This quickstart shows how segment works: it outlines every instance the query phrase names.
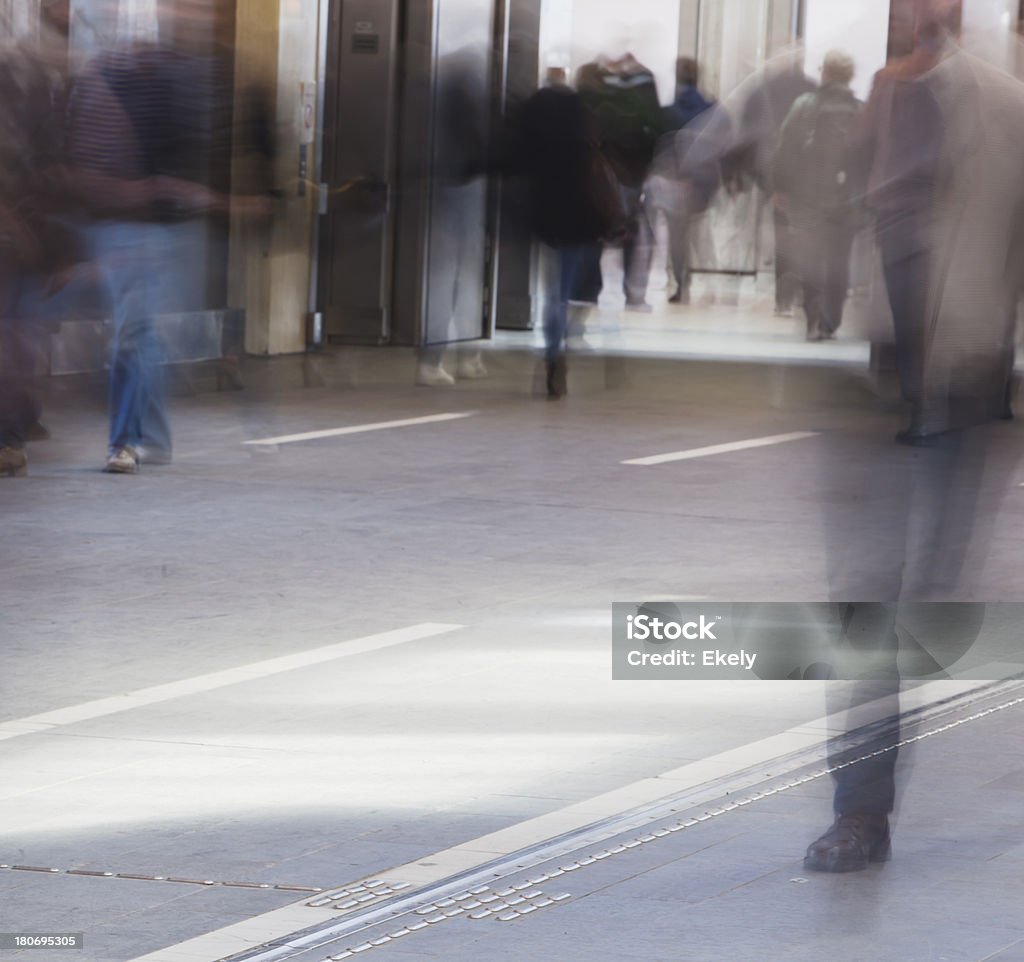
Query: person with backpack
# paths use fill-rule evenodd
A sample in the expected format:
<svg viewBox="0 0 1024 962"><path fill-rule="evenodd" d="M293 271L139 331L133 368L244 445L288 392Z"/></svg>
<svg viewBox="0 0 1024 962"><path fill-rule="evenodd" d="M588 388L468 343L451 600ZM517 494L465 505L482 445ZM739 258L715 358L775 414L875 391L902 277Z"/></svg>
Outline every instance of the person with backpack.
<svg viewBox="0 0 1024 962"><path fill-rule="evenodd" d="M854 62L847 54L834 49L824 56L821 88L797 98L783 124L773 163L774 204L787 213L794 232L808 341L832 339L840 325L849 283L849 264L856 223L849 137L853 124L862 106L849 88L854 74Z"/></svg>

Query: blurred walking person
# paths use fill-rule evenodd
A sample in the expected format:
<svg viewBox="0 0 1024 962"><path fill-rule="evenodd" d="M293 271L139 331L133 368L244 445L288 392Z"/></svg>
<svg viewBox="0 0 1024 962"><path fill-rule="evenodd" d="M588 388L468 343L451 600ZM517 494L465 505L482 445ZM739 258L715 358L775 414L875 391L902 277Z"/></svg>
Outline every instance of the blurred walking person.
<svg viewBox="0 0 1024 962"><path fill-rule="evenodd" d="M793 235L798 277L802 288L807 341L832 339L840 325L849 285L850 259L856 225L852 185L856 179L851 166L850 132L861 106L850 89L855 67L851 57L835 49L825 54L820 88L799 97L784 121L773 163L774 205L787 214Z"/></svg>
<svg viewBox="0 0 1024 962"><path fill-rule="evenodd" d="M815 89L817 85L804 73L804 56L802 49L786 53L766 67L755 80L738 113L735 142L726 160L724 177L730 190L735 192L745 187L751 177L767 198L775 192L772 182L772 162L782 124L797 99ZM791 225L787 213L776 205L772 205L775 285L775 314L788 317L792 314L799 282Z"/></svg>
<svg viewBox="0 0 1024 962"><path fill-rule="evenodd" d="M653 161L656 144L663 131L662 114L653 73L628 53L616 59L605 58L579 68L577 79L579 93L594 118L598 143L617 180L626 218L622 234L623 288L626 310L644 312L651 311L646 295L654 247L651 211L645 192L645 184ZM588 263L588 285L595 287L592 257Z"/></svg>
<svg viewBox="0 0 1024 962"><path fill-rule="evenodd" d="M888 858L901 745L899 691L907 653L896 630L897 616L907 603L940 602L939 625L959 624L953 649L940 659L927 650L923 675L957 662L985 617L980 602L1006 599L991 587L998 509L1016 482L1020 448L1016 432L998 420L1006 416L1016 306L1024 281L1024 177L1017 150L1024 137L1024 85L963 50L955 41L961 10L948 0L932 0L920 6L913 52L880 70L864 113L861 144L870 161L867 200L876 217L876 233L895 327L901 385L910 404L911 424L896 436L903 445L880 444L873 431L840 433L821 453L830 595L845 608L836 676L850 681L841 707L854 730L866 721L864 709L880 704L886 721L860 750L861 760L835 757L834 825L808 847L805 866L825 872L855 871ZM926 650L940 633L931 630L925 638Z"/></svg>
<svg viewBox="0 0 1024 962"><path fill-rule="evenodd" d="M44 367L47 337L52 329L44 307L64 285L77 255L74 234L65 224L66 201L56 172L65 159L65 135L67 24L54 3L43 2L40 9L40 31L37 39L13 44L0 51L0 125L5 133L0 140L0 476L27 474L26 441L49 436L40 423L41 408L36 380Z"/></svg>
<svg viewBox="0 0 1024 962"><path fill-rule="evenodd" d="M667 300L673 304L690 304L692 255L699 252L707 262L714 262L714 251L706 212L720 184L720 161L731 145L731 121L725 110L703 97L698 88L698 65L691 57L677 60L677 93L675 101L663 113L666 130L659 142L647 188L652 218L664 216L668 231L669 258L677 289Z"/></svg>
<svg viewBox="0 0 1024 962"><path fill-rule="evenodd" d="M217 57L211 54L214 10L212 0L185 0L160 8L164 27L175 40L175 47L143 45L101 52L86 68L73 89L70 114L70 156L75 190L91 219L86 229L88 247L113 324L109 403L110 415L108 453L104 470L113 474L136 473L143 458L164 463L171 458L172 439L162 374L165 351L155 322L158 314L194 310L202 305L201 272L195 261L203 241L205 216L212 211L226 211L226 198L212 183L224 162L224 132L231 129L223 114L231 105L219 93L230 88Z"/></svg>
<svg viewBox="0 0 1024 962"><path fill-rule="evenodd" d="M566 393L567 366L565 357L569 304L583 267L586 254L595 243L621 225L623 211L615 178L598 148L594 120L580 95L565 86L551 86L535 92L522 107L514 140L511 169L524 175L528 185L530 226L541 243L540 280L543 302L544 361L547 397L557 399Z"/></svg>

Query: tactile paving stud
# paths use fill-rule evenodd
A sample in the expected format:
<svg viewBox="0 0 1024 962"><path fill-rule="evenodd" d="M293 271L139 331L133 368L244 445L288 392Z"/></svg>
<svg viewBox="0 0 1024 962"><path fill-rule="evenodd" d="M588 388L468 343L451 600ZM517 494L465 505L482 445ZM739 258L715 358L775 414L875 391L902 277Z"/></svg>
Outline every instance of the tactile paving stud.
<svg viewBox="0 0 1024 962"><path fill-rule="evenodd" d="M519 917L519 912L511 912L496 917L501 921L509 921L515 919Z"/></svg>
<svg viewBox="0 0 1024 962"><path fill-rule="evenodd" d="M489 917L494 914L492 910L482 910L484 911L475 912L469 915L469 918L474 919L481 919Z"/></svg>

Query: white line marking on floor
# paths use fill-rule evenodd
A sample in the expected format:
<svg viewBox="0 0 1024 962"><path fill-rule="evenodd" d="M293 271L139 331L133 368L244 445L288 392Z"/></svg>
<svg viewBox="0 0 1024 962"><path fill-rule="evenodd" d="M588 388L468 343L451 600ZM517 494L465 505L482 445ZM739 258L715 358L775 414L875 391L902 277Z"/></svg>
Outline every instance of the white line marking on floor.
<svg viewBox="0 0 1024 962"><path fill-rule="evenodd" d="M466 626L456 624L423 623L223 670L148 688L0 723L0 741L23 735L49 731L54 728L159 703L175 698L214 690L234 684L263 678L289 671L356 655L385 649L394 646L451 632Z"/></svg>
<svg viewBox="0 0 1024 962"><path fill-rule="evenodd" d="M802 431L722 444L622 461L621 464L638 465L653 465L676 461L692 459L760 447L780 444L801 439L817 436L820 432L810 432Z"/></svg>
<svg viewBox="0 0 1024 962"><path fill-rule="evenodd" d="M434 415L349 426L337 428L245 441L245 445L263 445L282 444L382 430L470 418L478 412L469 412L451 412Z"/></svg>
<svg viewBox="0 0 1024 962"><path fill-rule="evenodd" d="M830 735L847 730L847 714L840 712L798 725L777 734L705 758L508 827L395 868L373 873L376 880L409 882L418 888L436 883L456 873L467 872L491 860L552 839L665 798L782 758L796 751L825 745ZM308 907L308 895L297 902L168 947L135 958L130 962L213 962L275 940L283 940L321 922L338 918L337 909ZM901 694L901 711L906 712L977 689L985 682L944 679L925 683ZM888 717L892 707L888 698L861 707L863 722Z"/></svg>

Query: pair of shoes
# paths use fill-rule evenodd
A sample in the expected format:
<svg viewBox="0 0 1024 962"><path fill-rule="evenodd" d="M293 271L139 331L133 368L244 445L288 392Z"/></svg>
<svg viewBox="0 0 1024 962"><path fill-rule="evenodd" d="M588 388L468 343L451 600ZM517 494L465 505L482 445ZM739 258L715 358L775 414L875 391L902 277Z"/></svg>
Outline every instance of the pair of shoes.
<svg viewBox="0 0 1024 962"><path fill-rule="evenodd" d="M23 449L3 445L0 449L0 476L15 477L22 477L27 475L27 469L28 459Z"/></svg>
<svg viewBox="0 0 1024 962"><path fill-rule="evenodd" d="M688 290L679 289L672 296L668 298L668 303L675 304L690 305L690 295Z"/></svg>
<svg viewBox="0 0 1024 962"><path fill-rule="evenodd" d="M479 353L470 358L460 358L457 365L456 376L461 379L479 379L486 378L488 374L486 367Z"/></svg>
<svg viewBox="0 0 1024 962"><path fill-rule="evenodd" d="M114 449L110 453L103 469L105 473L120 474L134 474L139 472L139 458L138 453L130 444L126 446Z"/></svg>
<svg viewBox="0 0 1024 962"><path fill-rule="evenodd" d="M803 866L811 870L836 873L863 870L871 863L887 861L891 856L891 844L890 829L887 815L861 814L839 815L829 830L808 847Z"/></svg>
<svg viewBox="0 0 1024 962"><path fill-rule="evenodd" d="M629 312L636 313L650 313L654 310L650 304L643 300L627 300L624 309Z"/></svg>
<svg viewBox="0 0 1024 962"><path fill-rule="evenodd" d="M456 381L440 364L420 363L418 367L416 381L417 385L431 387L452 386Z"/></svg>

